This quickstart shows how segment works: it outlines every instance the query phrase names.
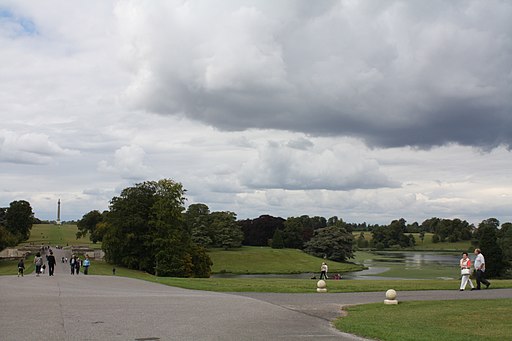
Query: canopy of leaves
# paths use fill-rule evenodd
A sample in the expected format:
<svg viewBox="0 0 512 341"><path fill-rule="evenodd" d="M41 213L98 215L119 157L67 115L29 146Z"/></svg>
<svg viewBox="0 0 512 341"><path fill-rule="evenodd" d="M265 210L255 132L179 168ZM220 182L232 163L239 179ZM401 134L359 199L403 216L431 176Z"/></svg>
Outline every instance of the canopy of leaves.
<svg viewBox="0 0 512 341"><path fill-rule="evenodd" d="M209 276L211 267L203 250L192 242L191 232L184 220L184 190L181 184L167 179L157 181L149 181L124 189L119 196L112 199L109 211L101 228L105 229L102 246L105 252L105 258L113 263L159 275L169 275L181 277L188 277L192 276L203 277Z"/></svg>
<svg viewBox="0 0 512 341"><path fill-rule="evenodd" d="M279 217L275 217L268 215L261 215L260 217L253 219L248 219L237 222L241 226L244 236L243 244L251 246L267 246L270 239L272 239L274 234L277 229L284 230L284 225L285 219Z"/></svg>
<svg viewBox="0 0 512 341"><path fill-rule="evenodd" d="M106 216L107 212L103 214L96 210L93 210L83 216L81 220L79 220L77 224L78 230L76 234L77 239L84 237L88 234L90 239L93 243L100 241L102 241L105 230L103 227L106 225L100 226Z"/></svg>
<svg viewBox="0 0 512 341"><path fill-rule="evenodd" d="M29 202L22 200L11 202L9 207L6 212L5 218L6 224L6 228L21 241L29 239L30 234L30 230L32 227L34 214L33 214L31 206Z"/></svg>
<svg viewBox="0 0 512 341"><path fill-rule="evenodd" d="M350 258L353 258L353 236L343 228L335 226L328 227L316 230L314 237L310 241L306 243L304 251L314 256L326 258L335 261L343 262Z"/></svg>
<svg viewBox="0 0 512 341"><path fill-rule="evenodd" d="M499 221L494 218L490 218L481 222L478 227L476 234L478 237L478 244L485 258L485 269L487 277L493 277L502 275L506 269L507 265L504 259L502 250L498 242L497 236L498 234Z"/></svg>
<svg viewBox="0 0 512 341"><path fill-rule="evenodd" d="M414 238L410 235L405 234L407 230L406 222L402 217L401 219L392 221L389 226L378 226L373 228L372 233L372 245L378 249L393 247L405 247L414 246L415 242Z"/></svg>

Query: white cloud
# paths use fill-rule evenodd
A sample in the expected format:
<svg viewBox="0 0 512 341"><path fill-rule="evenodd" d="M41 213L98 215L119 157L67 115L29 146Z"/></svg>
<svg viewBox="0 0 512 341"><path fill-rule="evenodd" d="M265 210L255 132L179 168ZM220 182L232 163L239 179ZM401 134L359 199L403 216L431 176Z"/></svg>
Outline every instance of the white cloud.
<svg viewBox="0 0 512 341"><path fill-rule="evenodd" d="M3 0L0 22L0 67L0 207L19 199L29 200L39 218L55 218L57 199L62 198L63 219L76 219L93 209L106 210L109 199L136 182L169 178L184 183L189 203L204 202L213 210L235 211L241 219L267 213L284 217L304 214L342 217L345 221L386 223L401 216L412 222L436 216L465 218L474 223L491 216L511 222L512 193L510 138L511 49L510 38L512 5L503 1L423 2L385 1L245 1L212 3L207 1L89 1L85 4L54 0L42 2Z"/></svg>
<svg viewBox="0 0 512 341"><path fill-rule="evenodd" d="M241 170L241 182L250 188L265 189L281 188L290 190L297 189L305 190L310 189L349 190L358 188L373 189L383 187L396 187L400 184L390 179L379 170L379 165L375 160L364 158L364 147L356 141L352 142L358 146L357 153L351 144L338 145L334 148L312 147L307 151L288 146L295 146L297 139L284 143L271 141L259 150L258 157L247 162Z"/></svg>
<svg viewBox="0 0 512 341"><path fill-rule="evenodd" d="M109 162L105 160L100 161L98 165L98 170L101 172L113 173L120 174L124 179L141 180L147 179L150 171L150 168L144 165L144 159L146 154L140 146L134 145L124 146L116 150L112 162Z"/></svg>
<svg viewBox="0 0 512 341"><path fill-rule="evenodd" d="M44 164L55 161L56 158L61 157L75 155L79 154L79 151L63 148L54 142L45 134L31 133L24 133L20 134L12 131L4 130L0 130L0 162L22 163L31 164Z"/></svg>

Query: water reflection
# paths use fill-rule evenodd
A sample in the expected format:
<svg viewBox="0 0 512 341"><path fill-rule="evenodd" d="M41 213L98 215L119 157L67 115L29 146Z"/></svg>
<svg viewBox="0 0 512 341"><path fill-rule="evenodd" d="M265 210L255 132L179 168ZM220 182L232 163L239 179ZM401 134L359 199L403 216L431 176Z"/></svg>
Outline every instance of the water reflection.
<svg viewBox="0 0 512 341"><path fill-rule="evenodd" d="M438 253L416 252L390 252L380 251L372 253L373 257L364 260L363 264L376 262L403 263L407 266L416 267L420 267L426 265L431 265L433 264L443 266L453 266L457 264L462 255L452 253L448 254Z"/></svg>

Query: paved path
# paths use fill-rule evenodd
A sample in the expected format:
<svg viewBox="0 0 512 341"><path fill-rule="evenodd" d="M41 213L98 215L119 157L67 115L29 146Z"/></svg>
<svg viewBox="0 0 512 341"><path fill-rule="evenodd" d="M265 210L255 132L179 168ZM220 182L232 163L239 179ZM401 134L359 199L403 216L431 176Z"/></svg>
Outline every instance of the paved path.
<svg viewBox="0 0 512 341"><path fill-rule="evenodd" d="M44 275L37 277L32 273L22 278L14 276L0 276L0 340L314 340L362 340L356 337L338 332L328 322L340 315L340 306L348 304L379 302L383 301L383 293L321 294L272 294L258 293L232 294L186 290L138 280L114 276L70 275L69 266L58 262L55 277ZM512 289L501 289L476 292L443 291L399 292L399 300L512 297Z"/></svg>

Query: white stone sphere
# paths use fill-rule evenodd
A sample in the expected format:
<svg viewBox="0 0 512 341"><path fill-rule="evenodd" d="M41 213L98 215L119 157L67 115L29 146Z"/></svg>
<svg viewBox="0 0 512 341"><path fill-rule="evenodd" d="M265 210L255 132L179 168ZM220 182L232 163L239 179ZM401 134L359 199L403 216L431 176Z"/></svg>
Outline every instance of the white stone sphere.
<svg viewBox="0 0 512 341"><path fill-rule="evenodd" d="M386 299L391 300L395 300L397 296L397 295L396 291L394 289L390 289L386 291Z"/></svg>
<svg viewBox="0 0 512 341"><path fill-rule="evenodd" d="M326 288L326 282L323 280L319 280L317 283L317 288L324 289Z"/></svg>

